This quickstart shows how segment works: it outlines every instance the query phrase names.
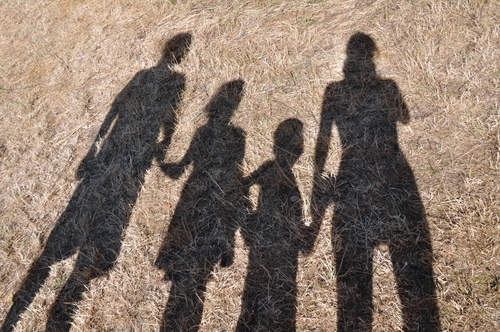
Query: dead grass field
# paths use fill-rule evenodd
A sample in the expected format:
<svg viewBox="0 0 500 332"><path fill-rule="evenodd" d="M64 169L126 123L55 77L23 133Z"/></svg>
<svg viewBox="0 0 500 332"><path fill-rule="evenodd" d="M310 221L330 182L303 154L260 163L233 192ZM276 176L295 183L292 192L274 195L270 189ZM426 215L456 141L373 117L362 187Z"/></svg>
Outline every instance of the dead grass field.
<svg viewBox="0 0 500 332"><path fill-rule="evenodd" d="M204 108L222 84L237 79L245 80L245 90L232 122L247 133L242 170L246 176L273 157L273 134L280 123L291 116L303 122L304 151L292 169L310 220L309 203L314 180L314 150L318 135L323 94L328 83L341 80L347 40L358 30L371 36L379 49L376 60L378 74L396 82L407 104L411 119L407 125L398 125L400 147L412 169L426 213L432 241L433 266L442 331L500 331L500 95L500 2L493 0L351 0L269 1L53 0L28 1L0 0L0 205L0 320L2 324L29 269L44 249L48 237L79 184L75 172L89 150L117 95L138 72L156 66L164 43L176 34L189 32L193 37L189 53L174 69L185 76L185 90L178 109L178 122L165 158L168 163L181 161L197 129L207 122ZM159 331L171 284L154 264L192 166L177 180L166 176L155 161L149 169L122 240L117 262L108 275L92 279L78 304L71 331ZM312 253L298 260L296 323L298 331L334 331L337 317L336 278L331 231L332 210L328 209ZM241 231L237 231L234 263L228 267L216 267L208 283L200 331L234 331L240 314L248 256ZM386 245L374 250L373 331L402 331L401 306ZM15 331L44 331L49 310L75 265L76 254L51 266L50 274L16 325ZM335 131L326 165L327 174L337 172L342 149ZM256 189L251 188L251 200L256 202Z"/></svg>

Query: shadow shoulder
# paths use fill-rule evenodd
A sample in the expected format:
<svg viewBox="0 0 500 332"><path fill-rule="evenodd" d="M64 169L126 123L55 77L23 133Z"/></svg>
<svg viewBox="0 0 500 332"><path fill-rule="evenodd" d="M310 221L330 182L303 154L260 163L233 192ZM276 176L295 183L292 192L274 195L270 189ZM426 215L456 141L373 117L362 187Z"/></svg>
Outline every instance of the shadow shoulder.
<svg viewBox="0 0 500 332"><path fill-rule="evenodd" d="M230 134L232 138L242 142L244 143L246 140L246 134L245 130L240 127L233 125L231 125L229 129Z"/></svg>
<svg viewBox="0 0 500 332"><path fill-rule="evenodd" d="M344 81L346 80L342 80L338 81L334 81L329 83L325 89L325 95L327 95L333 93L339 92L345 89L346 82Z"/></svg>
<svg viewBox="0 0 500 332"><path fill-rule="evenodd" d="M325 89L323 99L324 102L330 102L330 101L338 99L338 98L346 95L347 89L347 85L344 79L340 81L336 81L329 83Z"/></svg>
<svg viewBox="0 0 500 332"><path fill-rule="evenodd" d="M393 79L389 79L385 78L386 79L380 79L380 83L383 87L385 90L392 91L399 91L399 88L397 84Z"/></svg>

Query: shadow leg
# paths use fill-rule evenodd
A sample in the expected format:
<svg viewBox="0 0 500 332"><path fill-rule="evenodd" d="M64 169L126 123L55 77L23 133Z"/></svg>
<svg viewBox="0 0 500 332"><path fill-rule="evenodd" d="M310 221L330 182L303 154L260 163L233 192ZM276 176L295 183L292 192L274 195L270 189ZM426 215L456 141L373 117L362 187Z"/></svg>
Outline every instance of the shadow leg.
<svg viewBox="0 0 500 332"><path fill-rule="evenodd" d="M86 287L92 278L96 277L97 275L95 271L95 255L93 250L87 247L81 250L77 258L74 269L63 287L59 293L52 307L51 308L46 326L46 331L59 332L69 331L75 313L78 308L77 303L81 301Z"/></svg>
<svg viewBox="0 0 500 332"><path fill-rule="evenodd" d="M3 332L11 332L19 320L21 315L32 302L37 293L47 278L50 272L50 267L54 262L53 258L48 258L43 255L32 265L27 276L19 290L15 294L13 297L13 303L0 330Z"/></svg>
<svg viewBox="0 0 500 332"><path fill-rule="evenodd" d="M81 276L77 275L80 273L74 271L60 292L50 311L46 327L46 331L55 332L60 332L69 331L73 320L73 316L76 312L77 308L77 303L82 300L85 287L88 282L83 281Z"/></svg>
<svg viewBox="0 0 500 332"><path fill-rule="evenodd" d="M338 315L337 332L371 331L373 310L372 293L372 258L373 248L364 243L357 243L353 241L356 237L355 233L354 236L343 236L341 244L334 244L339 247L336 251L337 282L338 304Z"/></svg>
<svg viewBox="0 0 500 332"><path fill-rule="evenodd" d="M254 258L252 253L250 253L250 261L245 282L245 286L242 299L242 307L235 332L249 332L255 329L257 325L256 316L258 316L258 309L262 301L261 299L261 294L263 285L266 280L262 280L267 274L261 272L263 272L259 265L255 263Z"/></svg>
<svg viewBox="0 0 500 332"><path fill-rule="evenodd" d="M295 332L296 328L297 287L296 285L297 259L298 253L294 252L291 258L287 257L284 259L285 264L271 271L272 277L269 291L269 296L271 299L268 314L264 316L264 323L268 326L270 331Z"/></svg>
<svg viewBox="0 0 500 332"><path fill-rule="evenodd" d="M203 310L203 304L205 295L206 287L211 271L210 269L201 268L193 273L177 273L172 276L172 286L167 304L164 313L160 331L165 332L169 331L182 332L194 332L198 331L202 316Z"/></svg>
<svg viewBox="0 0 500 332"><path fill-rule="evenodd" d="M397 285L399 295L402 305L402 309L404 325L403 331L408 332L415 332L419 331L432 332L437 332L441 331L437 302L435 285L433 277L432 264L432 256L430 243L417 243L413 242L412 244L404 243L391 244L389 248Z"/></svg>
<svg viewBox="0 0 500 332"><path fill-rule="evenodd" d="M73 255L81 242L77 240L84 236L76 230L73 214L66 212L60 218L56 224L49 237L43 251L39 257L32 265L23 283L17 292L13 295L13 303L0 330L3 332L11 332L20 319L22 314L32 302L38 292L45 282L50 273L52 265L65 259Z"/></svg>

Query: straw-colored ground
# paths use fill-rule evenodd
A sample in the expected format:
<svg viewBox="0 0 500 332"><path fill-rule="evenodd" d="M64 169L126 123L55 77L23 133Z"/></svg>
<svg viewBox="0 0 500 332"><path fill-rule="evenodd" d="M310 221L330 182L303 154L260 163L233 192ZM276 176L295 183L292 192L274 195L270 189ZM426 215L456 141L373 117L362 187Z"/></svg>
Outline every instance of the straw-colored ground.
<svg viewBox="0 0 500 332"><path fill-rule="evenodd" d="M379 75L396 81L409 108L411 122L398 126L400 147L413 170L427 216L433 247L433 264L442 331L500 331L500 44L500 3L494 0L426 0L269 1L53 0L30 1L0 0L0 230L0 324L4 320L32 264L44 250L47 239L79 184L75 173L92 144L115 98L137 72L156 66L164 43L176 34L189 32L193 37L189 53L174 69L185 76L185 90L178 112L178 123L166 156L166 162L178 162L185 153L196 130L206 123L204 108L222 84L237 79L245 80L245 92L232 121L247 133L242 171L245 176L273 157L273 133L282 121L293 116L303 122L304 152L293 168L305 208L309 206L314 170L314 154L324 90L330 82L341 80L347 40L358 30L372 36L379 50L376 62ZM90 280L73 320L72 331L159 331L171 284L154 264L190 170L177 180L167 177L155 161L146 174L145 181L125 232L116 264L108 275ZM332 252L330 208L321 228L312 254L299 257L296 323L298 331L335 331L336 322L336 270ZM240 312L248 258L241 231L237 231L235 258L231 267L216 267L208 284L200 331L234 331ZM402 331L401 309L387 248L381 245L374 254L374 331ZM76 254L51 266L51 273L17 323L15 331L44 331L48 312L75 265ZM342 148L334 133L326 168L331 173L336 173ZM256 201L254 186L251 200Z"/></svg>

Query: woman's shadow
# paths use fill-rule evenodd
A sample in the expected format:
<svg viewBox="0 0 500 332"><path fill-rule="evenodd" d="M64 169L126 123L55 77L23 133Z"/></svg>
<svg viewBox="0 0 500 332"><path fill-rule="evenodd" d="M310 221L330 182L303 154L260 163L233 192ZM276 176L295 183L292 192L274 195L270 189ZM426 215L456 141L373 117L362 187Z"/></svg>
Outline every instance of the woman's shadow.
<svg viewBox="0 0 500 332"><path fill-rule="evenodd" d="M4 332L12 330L34 298L48 276L52 265L78 253L74 268L51 307L46 327L46 331L66 331L70 329L74 314L86 288L91 280L109 273L114 266L121 248L123 234L128 225L133 207L143 186L146 172L151 167L153 159L163 160L163 152L169 145L176 125L177 111L185 85L185 75L173 71L173 66L181 61L188 51L192 38L189 33L177 34L165 44L163 56L155 67L139 72L118 95L104 121L92 146L81 163L77 172L80 183L51 233L40 256L32 265L22 285L13 297L13 303L0 330ZM162 133L162 142L157 142Z"/></svg>
<svg viewBox="0 0 500 332"><path fill-rule="evenodd" d="M244 185L247 189L254 184L259 186L258 204L256 208L248 217L242 227L241 231L246 245L249 249L249 260L242 301L242 307L236 331L295 331L297 296L296 278L298 267L299 252L308 250L304 240L305 231L302 199L292 167L303 152L303 125L298 119L287 119L280 124L274 134L274 149L275 159L266 162L250 175L244 178Z"/></svg>
<svg viewBox="0 0 500 332"><path fill-rule="evenodd" d="M377 245L386 244L389 250L402 308L404 331L441 331L433 273L431 240L424 209L412 171L398 145L397 122L407 123L409 119L408 109L395 82L377 76L373 59L376 49L374 41L367 34L357 33L350 38L347 48L347 58L344 65L344 80L329 84L325 92L322 110L320 129L315 152L315 180L312 201L313 222L318 230L328 203L335 202L332 236L337 274L338 310L338 331L370 331L372 327L373 308L372 293L373 252ZM336 177L328 179L322 178L330 142L333 122L337 126L342 148L340 166Z"/></svg>
<svg viewBox="0 0 500 332"><path fill-rule="evenodd" d="M160 250L156 263L159 268L165 271L165 278L172 281L169 298L164 313L160 331L197 331L202 317L206 287L215 265L228 266L232 264L234 253L235 232L244 215L243 202L243 192L241 184L242 174L241 168L245 151L245 135L242 129L233 125L230 121L242 98L244 84L243 80L235 80L222 85L205 108L209 121L196 131L186 153L179 163L163 164L162 169L169 176L176 179L192 164L192 171L185 185L171 221L163 244Z"/></svg>

